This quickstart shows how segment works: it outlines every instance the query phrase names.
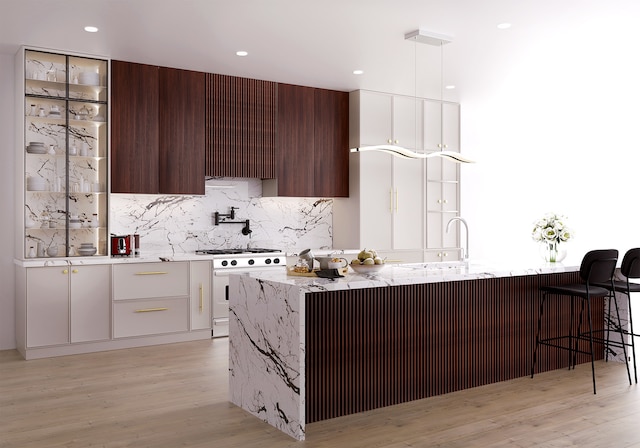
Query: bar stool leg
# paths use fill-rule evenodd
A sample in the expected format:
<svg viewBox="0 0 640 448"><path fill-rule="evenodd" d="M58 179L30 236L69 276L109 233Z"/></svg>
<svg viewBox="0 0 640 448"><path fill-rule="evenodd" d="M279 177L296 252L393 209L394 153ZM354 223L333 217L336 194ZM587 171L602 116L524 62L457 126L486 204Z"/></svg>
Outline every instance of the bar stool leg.
<svg viewBox="0 0 640 448"><path fill-rule="evenodd" d="M618 332L620 336L622 345L623 353L627 370L629 383L631 385L632 383L629 366L629 361L627 355L626 348L626 344L624 338L624 334L619 313L619 308L617 302L617 298L614 297L614 301L616 313L618 328ZM616 294L613 291L612 294Z"/></svg>
<svg viewBox="0 0 640 448"><path fill-rule="evenodd" d="M587 293L587 307L588 315L589 337L591 359L592 377L594 394L596 394L596 389L595 368L594 357L593 336L593 332L591 310L591 302L590 297Z"/></svg>
<svg viewBox="0 0 640 448"><path fill-rule="evenodd" d="M542 298L540 302L539 316L536 336L534 341L536 342L533 354L533 360L531 370L531 379L534 375L534 371L537 359L537 352L540 344L541 322L543 314L544 305L546 298L546 293L543 293Z"/></svg>
<svg viewBox="0 0 640 448"><path fill-rule="evenodd" d="M627 292L628 304L629 321L630 329L630 333L632 351L634 370L634 375L635 383L638 384L637 375L636 355L635 350L635 334L633 326L633 321L631 305L631 301L630 292Z"/></svg>

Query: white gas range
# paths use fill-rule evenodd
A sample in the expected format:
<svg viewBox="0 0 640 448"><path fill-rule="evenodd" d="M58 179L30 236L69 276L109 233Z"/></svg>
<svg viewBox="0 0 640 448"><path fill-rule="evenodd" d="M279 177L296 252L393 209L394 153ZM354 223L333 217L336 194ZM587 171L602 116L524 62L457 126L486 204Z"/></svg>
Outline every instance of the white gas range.
<svg viewBox="0 0 640 448"><path fill-rule="evenodd" d="M212 299L212 337L221 337L228 336L229 310L228 304L229 296L229 274L238 273L256 270L284 270L286 266L286 253L276 249L254 248L235 248L233 249L205 249L197 250L196 254L213 256Z"/></svg>

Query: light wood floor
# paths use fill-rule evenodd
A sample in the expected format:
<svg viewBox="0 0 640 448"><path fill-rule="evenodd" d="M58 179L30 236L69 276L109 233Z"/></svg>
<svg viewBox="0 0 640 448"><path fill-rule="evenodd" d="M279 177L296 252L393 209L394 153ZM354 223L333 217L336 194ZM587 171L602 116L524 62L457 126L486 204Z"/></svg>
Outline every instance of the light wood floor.
<svg viewBox="0 0 640 448"><path fill-rule="evenodd" d="M301 447L485 447L489 446L598 447L640 447L640 388L628 385L624 365L600 362L596 364L598 395L592 394L589 364L578 366L575 371L560 370L437 397L308 425L306 442L297 442L231 404L227 400L227 340L221 339L29 361L23 361L15 351L0 351L0 448L60 447L71 448L102 447L146 447L163 448L192 447L240 448Z"/></svg>

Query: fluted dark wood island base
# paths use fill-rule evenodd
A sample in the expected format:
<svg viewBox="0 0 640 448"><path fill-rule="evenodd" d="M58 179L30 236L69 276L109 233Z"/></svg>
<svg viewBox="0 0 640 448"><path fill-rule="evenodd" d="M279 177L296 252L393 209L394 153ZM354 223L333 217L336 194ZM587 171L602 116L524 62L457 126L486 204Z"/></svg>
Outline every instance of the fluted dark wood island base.
<svg viewBox="0 0 640 448"><path fill-rule="evenodd" d="M529 272L473 272L473 268L451 268L441 272L413 267L388 267L378 276L367 277L351 274L337 282L270 275L234 276L231 281L230 300L232 320L230 324L230 389L231 401L296 438L304 439L304 424L514 378L529 375L540 301L538 289L541 285L578 281L577 268L549 267ZM568 301L550 301L551 308L545 308L546 327L551 335L564 331L569 314ZM568 366L568 357L565 351L544 348L535 370L544 371ZM604 300L594 302L594 322L604 328ZM597 347L602 358L604 347ZM584 354L578 362L588 361Z"/></svg>

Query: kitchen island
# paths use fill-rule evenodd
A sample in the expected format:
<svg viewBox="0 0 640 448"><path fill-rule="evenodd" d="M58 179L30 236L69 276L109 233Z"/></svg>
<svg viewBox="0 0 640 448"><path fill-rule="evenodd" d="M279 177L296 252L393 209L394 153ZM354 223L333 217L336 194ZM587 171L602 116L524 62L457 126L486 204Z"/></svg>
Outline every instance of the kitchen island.
<svg viewBox="0 0 640 448"><path fill-rule="evenodd" d="M230 398L232 402L298 440L305 439L305 424L313 422L519 377L529 375L539 308L539 286L578 281L578 266L549 265L533 268L513 269L496 266L452 264L386 266L378 275L360 275L351 271L336 281L318 278L289 276L285 273L234 275L230 281ZM569 312L568 301L550 301L550 308L545 311L547 335L558 335ZM566 367L568 358L563 351L543 348L537 364L537 372ZM604 300L593 304L595 328L604 327ZM596 351L603 357L601 345ZM587 362L583 355L577 362Z"/></svg>

